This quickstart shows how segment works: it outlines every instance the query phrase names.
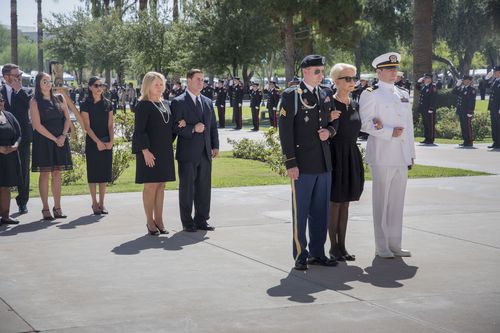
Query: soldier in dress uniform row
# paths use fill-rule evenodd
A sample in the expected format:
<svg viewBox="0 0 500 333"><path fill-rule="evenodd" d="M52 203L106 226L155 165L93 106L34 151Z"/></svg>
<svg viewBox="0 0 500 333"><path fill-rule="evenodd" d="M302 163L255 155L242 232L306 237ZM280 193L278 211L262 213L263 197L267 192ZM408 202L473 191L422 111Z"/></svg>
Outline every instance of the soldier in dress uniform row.
<svg viewBox="0 0 500 333"><path fill-rule="evenodd" d="M416 89L420 91L420 95L418 105L418 112L421 114L424 127L424 134L425 140L420 143L427 144L433 144L435 137L436 106L436 99L437 91L436 87L432 84L432 73L425 73L424 76L417 81Z"/></svg>
<svg viewBox="0 0 500 333"><path fill-rule="evenodd" d="M235 123L235 130L240 130L242 127L242 109L243 97L244 93L243 86L240 81L240 77L235 77L233 86L231 87L233 100L232 107L233 105L233 115Z"/></svg>
<svg viewBox="0 0 500 333"><path fill-rule="evenodd" d="M268 95L267 108L269 113L270 125L274 127L275 129L277 126L277 109L280 98L280 94L277 88L277 82L273 81L269 81Z"/></svg>
<svg viewBox="0 0 500 333"><path fill-rule="evenodd" d="M259 83L254 82L251 87L250 98L250 105L252 116L253 126L252 131L258 131L259 129L259 124L260 106L263 96L262 92L259 88Z"/></svg>
<svg viewBox="0 0 500 333"><path fill-rule="evenodd" d="M224 85L224 80L219 80L216 89L215 87L216 101L216 105L218 114L219 124L219 128L225 128L225 111L226 99L228 91Z"/></svg>
<svg viewBox="0 0 500 333"><path fill-rule="evenodd" d="M461 133L463 138L463 143L458 146L462 147L473 147L473 138L472 121L475 107L476 99L476 89L472 86L472 82L473 78L469 75L464 75L462 80L458 80L456 87L452 90L457 96L457 103L456 112L459 117L461 129Z"/></svg>
<svg viewBox="0 0 500 333"><path fill-rule="evenodd" d="M370 167L373 179L372 200L376 255L383 258L392 258L396 256L411 256L410 252L402 248L402 229L404 200L408 175L408 170L414 163L415 155L412 110L407 90L394 85L401 57L399 53L390 52L375 58L372 65L376 70L379 81L376 87L366 89L361 95L359 102L362 125L361 130L369 134L366 150L366 160Z"/></svg>
<svg viewBox="0 0 500 333"><path fill-rule="evenodd" d="M204 85L202 91L201 89L201 94L205 96L211 100L213 100L214 94L214 88L211 87L208 80L204 80Z"/></svg>
<svg viewBox="0 0 500 333"><path fill-rule="evenodd" d="M500 65L494 67L492 71L488 74L486 78L488 79L487 85L490 89L490 94L488 106L488 109L490 113L491 121L491 125L493 144L487 148L500 149Z"/></svg>
<svg viewBox="0 0 500 333"><path fill-rule="evenodd" d="M303 74L303 79L299 85L288 88L282 94L279 115L279 135L288 176L291 180L292 192L293 240L293 257L295 261L295 270L306 270L309 264L314 265L335 266L337 262L325 256L324 247L327 235L328 210L331 184L331 174L332 166L329 140L335 133L334 127L329 127L329 115L331 108L331 98L328 91L320 86L324 76L324 57L316 55L309 55L302 60L301 67ZM306 236L307 228L309 232L309 243Z"/></svg>

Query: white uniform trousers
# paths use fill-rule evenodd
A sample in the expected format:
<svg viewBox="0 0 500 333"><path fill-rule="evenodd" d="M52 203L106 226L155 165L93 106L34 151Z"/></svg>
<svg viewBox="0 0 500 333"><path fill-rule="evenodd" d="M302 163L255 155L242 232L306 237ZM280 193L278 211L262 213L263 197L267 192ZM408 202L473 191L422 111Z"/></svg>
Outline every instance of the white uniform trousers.
<svg viewBox="0 0 500 333"><path fill-rule="evenodd" d="M405 166L388 166L372 165L371 168L373 182L372 193L373 216L376 251L379 255L390 252L401 250L402 234L402 228L404 201L409 169Z"/></svg>

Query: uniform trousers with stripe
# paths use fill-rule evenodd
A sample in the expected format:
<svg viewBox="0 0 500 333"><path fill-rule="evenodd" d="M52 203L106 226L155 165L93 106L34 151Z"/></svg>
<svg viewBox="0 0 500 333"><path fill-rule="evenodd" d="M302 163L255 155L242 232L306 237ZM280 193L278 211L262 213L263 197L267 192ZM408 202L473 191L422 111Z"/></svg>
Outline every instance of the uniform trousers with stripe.
<svg viewBox="0 0 500 333"><path fill-rule="evenodd" d="M458 113L459 117L462 137L464 141L464 144L472 144L473 142L472 117L468 117L466 113Z"/></svg>
<svg viewBox="0 0 500 333"><path fill-rule="evenodd" d="M408 176L408 166L389 166L371 165L372 179L372 199L374 228L376 252L381 254L391 251L397 251L401 249L402 237L402 232L403 212L405 195Z"/></svg>
<svg viewBox="0 0 500 333"><path fill-rule="evenodd" d="M425 141L429 143L433 143L435 138L435 112L429 113L428 110L420 110L421 115L422 113L422 117L424 128L424 133Z"/></svg>
<svg viewBox="0 0 500 333"><path fill-rule="evenodd" d="M298 179L292 182L292 199L293 241L293 256L295 260L300 259L305 259L309 256L316 257L324 257L324 246L327 236L327 228L328 212L331 184L331 172L326 172L317 174L300 174ZM309 233L309 244L306 235L307 228Z"/></svg>

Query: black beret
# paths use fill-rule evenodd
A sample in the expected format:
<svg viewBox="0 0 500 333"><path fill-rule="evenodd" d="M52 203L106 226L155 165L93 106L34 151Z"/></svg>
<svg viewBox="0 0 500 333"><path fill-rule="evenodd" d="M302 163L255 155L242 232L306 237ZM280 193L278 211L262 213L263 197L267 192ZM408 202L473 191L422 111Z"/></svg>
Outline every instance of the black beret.
<svg viewBox="0 0 500 333"><path fill-rule="evenodd" d="M500 71L500 65L496 65L498 66L494 66L493 70L496 71Z"/></svg>
<svg viewBox="0 0 500 333"><path fill-rule="evenodd" d="M471 80L474 78L472 76L468 75L464 75L462 79L465 80Z"/></svg>
<svg viewBox="0 0 500 333"><path fill-rule="evenodd" d="M426 77L433 78L433 74L431 73L426 73L422 76Z"/></svg>
<svg viewBox="0 0 500 333"><path fill-rule="evenodd" d="M305 68L315 66L324 66L325 64L325 58L319 55L307 55L302 61L300 65L300 68Z"/></svg>

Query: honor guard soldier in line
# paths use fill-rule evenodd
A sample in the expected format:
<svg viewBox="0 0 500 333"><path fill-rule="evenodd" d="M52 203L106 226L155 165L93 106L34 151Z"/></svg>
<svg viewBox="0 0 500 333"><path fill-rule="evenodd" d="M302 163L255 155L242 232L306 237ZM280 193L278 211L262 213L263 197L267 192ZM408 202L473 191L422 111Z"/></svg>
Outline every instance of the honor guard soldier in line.
<svg viewBox="0 0 500 333"><path fill-rule="evenodd" d="M279 134L287 173L291 180L292 194L293 240L293 254L296 270L306 270L311 265L335 266L338 262L325 256L324 247L327 235L327 225L331 183L331 173L332 167L329 140L335 133L334 127L329 127L329 116L332 103L327 91L319 86L324 76L324 57L317 55L309 55L304 58L301 63L303 78L300 84L286 89L281 97L281 107L279 113ZM308 243L305 230L309 230L309 241Z"/></svg>
<svg viewBox="0 0 500 333"><path fill-rule="evenodd" d="M472 119L474 112L476 100L476 89L472 85L472 76L468 75L464 75L462 80L458 80L456 87L452 90L457 96L457 103L456 112L459 117L461 129L461 133L463 138L463 143L458 146L463 147L473 147L473 140Z"/></svg>
<svg viewBox="0 0 500 333"><path fill-rule="evenodd" d="M235 77L234 79L234 83L232 87L233 105L232 103L233 109L233 115L235 123L235 130L240 130L242 127L242 109L243 97L244 93L243 86L240 81L239 77Z"/></svg>
<svg viewBox="0 0 500 333"><path fill-rule="evenodd" d="M174 86L170 94L171 97L174 98L183 94L185 90L182 87L182 83L179 81L177 81Z"/></svg>
<svg viewBox="0 0 500 333"><path fill-rule="evenodd" d="M379 81L376 87L366 89L362 94L359 102L362 125L361 130L369 134L366 149L366 160L371 169L373 181L372 196L374 230L376 250L376 255L383 258L394 258L394 256L409 257L412 253L402 249L402 227L404 202L409 168L414 164L415 154L412 110L409 92L394 85L401 56L397 53L391 52L381 55L373 60L372 65L376 70Z"/></svg>
<svg viewBox="0 0 500 333"><path fill-rule="evenodd" d="M357 102L358 102L362 92L368 88L369 88L368 82L367 78L363 75L361 75L359 80L356 84L355 90L352 93L352 98Z"/></svg>
<svg viewBox="0 0 500 333"><path fill-rule="evenodd" d="M490 89L490 94L489 98L488 109L490 113L491 121L491 126L493 143L488 148L496 149L500 149L500 65L494 67L492 71L486 75L487 85Z"/></svg>
<svg viewBox="0 0 500 333"><path fill-rule="evenodd" d="M219 124L219 128L225 128L225 110L226 104L227 90L224 86L224 80L219 80L216 89L215 87L216 101L216 105L218 114Z"/></svg>
<svg viewBox="0 0 500 333"><path fill-rule="evenodd" d="M300 79L296 76L294 76L292 80L288 82L288 83L287 87L296 86L300 84Z"/></svg>
<svg viewBox="0 0 500 333"><path fill-rule="evenodd" d="M420 91L418 106L418 112L421 114L424 127L424 134L425 140L420 143L425 144L433 144L435 137L436 104L436 99L437 91L436 87L432 84L432 73L425 73L423 77L418 80L416 85L416 89Z"/></svg>
<svg viewBox="0 0 500 333"><path fill-rule="evenodd" d="M251 86L250 99L250 105L252 116L253 126L252 131L258 131L259 129L259 124L260 106L263 96L262 92L259 88L259 83L254 82Z"/></svg>
<svg viewBox="0 0 500 333"><path fill-rule="evenodd" d="M273 81L269 81L268 93L267 108L269 113L270 125L274 127L275 129L277 126L277 109L280 98L280 94L277 88L277 82Z"/></svg>
<svg viewBox="0 0 500 333"><path fill-rule="evenodd" d="M204 86L202 90L201 89L201 94L205 96L211 100L213 100L214 94L214 88L213 88L209 85L209 81L208 80L204 80Z"/></svg>

